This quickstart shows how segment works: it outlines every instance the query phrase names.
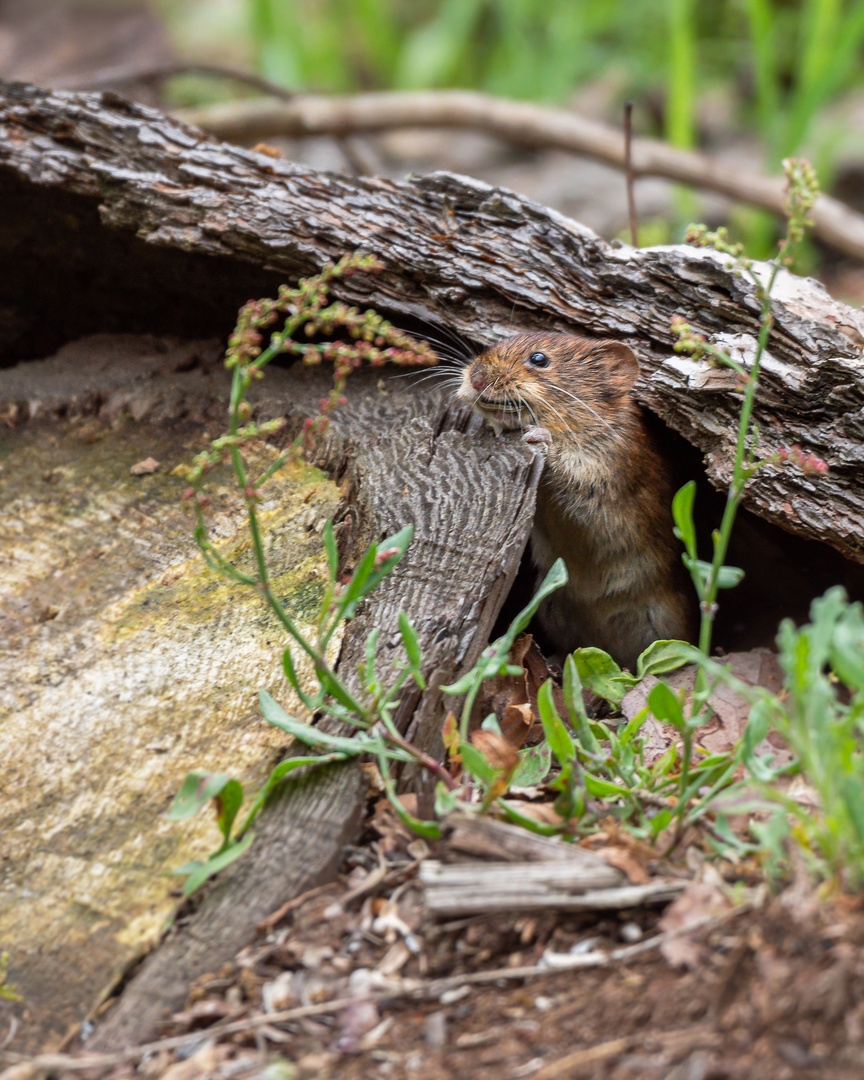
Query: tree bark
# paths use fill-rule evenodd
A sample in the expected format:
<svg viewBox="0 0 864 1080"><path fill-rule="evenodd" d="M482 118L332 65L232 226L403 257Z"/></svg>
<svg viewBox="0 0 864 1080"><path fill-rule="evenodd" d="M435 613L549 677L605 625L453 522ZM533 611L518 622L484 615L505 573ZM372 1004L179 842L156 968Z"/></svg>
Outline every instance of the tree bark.
<svg viewBox="0 0 864 1080"><path fill-rule="evenodd" d="M636 391L640 400L704 453L710 479L721 485L728 477L739 399L734 379L704 363L675 356L669 319L680 314L703 333L746 356L752 349L759 316L752 289L721 254L677 246L638 250L606 243L587 229L515 194L452 174L434 174L402 183L321 173L205 138L200 132L112 94L51 93L13 84L0 93L0 182L5 192L55 215L51 246L22 214L9 221L0 295L10 326L43 324L46 301L68 309L69 266L87 279L69 315L76 329L96 327L109 309L131 329L149 316L149 330L228 327L236 298L313 271L325 261L357 248L379 254L387 269L374 280L357 276L337 288L344 299L454 329L471 342L485 344L518 329L555 329L625 340L638 351L644 368ZM788 465L763 468L747 489L747 504L754 512L791 531L826 542L853 560L864 561L864 488L857 479L864 456L864 315L830 298L817 282L782 273L772 303L775 322L755 416L765 457L793 443L829 462L829 475L812 478ZM81 220L99 212L99 241L81 246Z"/></svg>

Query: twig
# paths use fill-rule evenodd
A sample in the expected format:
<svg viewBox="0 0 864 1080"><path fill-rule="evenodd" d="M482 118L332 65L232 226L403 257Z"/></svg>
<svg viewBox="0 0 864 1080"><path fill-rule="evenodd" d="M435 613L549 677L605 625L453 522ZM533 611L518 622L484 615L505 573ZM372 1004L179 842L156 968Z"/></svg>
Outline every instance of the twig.
<svg viewBox="0 0 864 1080"><path fill-rule="evenodd" d="M322 1015L339 1011L349 1006L356 1006L356 997L336 999L269 1014L265 1013L235 1021L223 1022L182 1035L170 1037L111 1053L87 1053L80 1055L49 1053L33 1057L0 1049L0 1056L16 1064L27 1063L42 1071L79 1071L111 1067L124 1063L139 1060L157 1053L176 1049L183 1046L220 1036L247 1032L271 1025L290 1022L311 1016Z"/></svg>
<svg viewBox="0 0 864 1080"><path fill-rule="evenodd" d="M625 172L628 212L631 237L631 243L634 248L638 246L638 226L634 190L634 181L632 157L632 120L633 102L628 100L624 104L625 167Z"/></svg>
<svg viewBox="0 0 864 1080"><path fill-rule="evenodd" d="M383 92L348 96L298 95L289 101L265 98L176 111L177 117L223 139L244 142L276 136L343 135L408 127L444 127L480 130L532 148L558 148L593 158L622 169L625 164L625 150L619 129L581 118L569 111L470 92L455 91ZM785 186L783 179L743 172L697 152L675 148L659 140L635 137L632 141L633 177L657 176L722 194L782 216ZM813 234L834 248L864 260L864 217L832 197L820 195L810 214L814 224Z"/></svg>
<svg viewBox="0 0 864 1080"><path fill-rule="evenodd" d="M617 1057L638 1045L640 1040L637 1035L630 1035L573 1052L547 1063L536 1073L531 1074L531 1080L556 1080L574 1077L574 1070L593 1065L597 1065ZM720 1033L707 1026L697 1029L687 1028L653 1034L649 1037L666 1050L674 1049L678 1052L699 1045L717 1046L722 1038Z"/></svg>
<svg viewBox="0 0 864 1080"><path fill-rule="evenodd" d="M295 96L294 92L253 73L218 65L184 62L177 62L142 68L120 66L98 70L87 75L58 80L55 85L57 89L72 90L84 90L137 83L160 83L181 75L196 74L235 81L249 86L282 101L291 101Z"/></svg>
<svg viewBox="0 0 864 1080"><path fill-rule="evenodd" d="M270 915L256 924L256 930L260 933L265 933L274 928L288 914L302 905L309 900L320 895L332 886L332 881L328 883L311 888L284 904Z"/></svg>

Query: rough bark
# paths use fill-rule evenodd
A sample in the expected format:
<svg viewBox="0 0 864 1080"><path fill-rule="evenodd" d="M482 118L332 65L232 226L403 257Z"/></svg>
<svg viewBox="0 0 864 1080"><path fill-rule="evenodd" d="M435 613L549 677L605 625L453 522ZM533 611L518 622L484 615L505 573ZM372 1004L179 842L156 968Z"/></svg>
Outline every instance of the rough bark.
<svg viewBox="0 0 864 1080"><path fill-rule="evenodd" d="M38 331L47 302L68 308L69 266L87 279L68 315L77 328L94 328L108 307L129 326L150 316L149 330L191 329L206 316L209 331L230 324L232 303L253 290L312 271L324 261L358 247L380 255L387 269L373 280L356 277L339 289L346 299L454 328L472 342L487 343L515 329L550 328L624 339L637 349L644 365L637 393L641 401L704 452L710 477L720 483L727 477L739 399L732 380L708 366L675 356L668 322L676 314L744 355L751 350L759 316L751 288L717 253L674 247L637 250L607 244L585 228L510 192L450 174L435 174L402 183L324 174L206 138L199 132L116 96L52 93L12 85L0 93L0 181L5 193L52 213L52 245L24 214L8 221L0 298L8 324ZM864 562L864 490L857 477L864 454L864 315L830 298L818 283L783 273L773 303L775 326L756 415L764 454L795 443L829 462L830 474L813 480L790 466L762 469L747 491L750 508L784 528L826 542L853 559ZM81 219L97 211L103 228L98 243L80 244ZM152 326L153 317L176 325ZM60 257L66 244L72 263Z"/></svg>

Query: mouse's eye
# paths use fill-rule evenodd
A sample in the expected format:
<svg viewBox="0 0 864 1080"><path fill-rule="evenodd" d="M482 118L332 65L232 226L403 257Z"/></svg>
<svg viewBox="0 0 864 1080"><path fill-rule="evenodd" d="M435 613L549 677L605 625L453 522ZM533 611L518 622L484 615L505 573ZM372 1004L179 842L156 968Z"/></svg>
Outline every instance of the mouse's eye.
<svg viewBox="0 0 864 1080"><path fill-rule="evenodd" d="M544 368L548 367L551 361L547 355L543 352L535 351L530 354L527 360L527 364L533 367L540 368Z"/></svg>

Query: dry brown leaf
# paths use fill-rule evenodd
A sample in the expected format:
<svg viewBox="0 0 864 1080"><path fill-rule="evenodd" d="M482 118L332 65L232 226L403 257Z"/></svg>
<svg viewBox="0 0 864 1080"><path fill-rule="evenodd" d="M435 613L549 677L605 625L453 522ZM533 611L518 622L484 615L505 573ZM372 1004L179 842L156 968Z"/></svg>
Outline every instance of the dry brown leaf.
<svg viewBox="0 0 864 1080"><path fill-rule="evenodd" d="M552 674L531 634L523 634L515 641L508 658L509 663L524 668L520 676L499 676L485 681L472 711L471 728L479 728L483 719L491 713L495 714L504 738L517 750L523 746L533 728L539 715L537 695L541 686ZM561 689L555 684L552 689L556 705L561 713L564 708Z"/></svg>
<svg viewBox="0 0 864 1080"><path fill-rule="evenodd" d="M147 475L155 473L158 469L160 464L154 457L149 457L131 466L129 471L131 475L136 476Z"/></svg>
<svg viewBox="0 0 864 1080"><path fill-rule="evenodd" d="M518 805L520 813L541 823L552 826L559 826L563 824L564 820L555 810L552 802L543 803L520 801Z"/></svg>
<svg viewBox="0 0 864 1080"><path fill-rule="evenodd" d="M518 755L517 748L512 745L502 736L490 731L480 729L471 735L471 744L481 752L488 763L496 770L509 776L515 768L518 761Z"/></svg>
<svg viewBox="0 0 864 1080"><path fill-rule="evenodd" d="M614 847L605 847L594 850L612 866L622 871L627 877L631 884L638 885L647 884L651 879L644 868L633 854L623 847L618 846Z"/></svg>
<svg viewBox="0 0 864 1080"><path fill-rule="evenodd" d="M696 735L696 744L710 754L726 752L738 742L746 725L750 707L742 697L725 685L718 685L710 698L712 715ZM775 654L766 649L755 649L747 652L734 653L725 658L735 676L752 686L761 686L775 693L782 687L782 672ZM645 763L651 765L680 737L675 729L649 716L643 724L640 734L645 740ZM649 693L659 681L656 676L648 676L624 696L622 710L627 719L631 719L646 706ZM696 673L695 665L689 665L662 678L675 691L683 689L688 700L693 689ZM757 747L757 753L771 753L778 764L791 760L791 755L776 735L772 735Z"/></svg>
<svg viewBox="0 0 864 1080"><path fill-rule="evenodd" d="M704 962L705 946L684 932L688 926L701 922L707 916L723 913L731 908L731 904L717 886L705 881L690 882L666 910L659 922L659 928L663 933L675 932L676 936L669 938L661 944L660 951L671 967L687 967L694 971Z"/></svg>

